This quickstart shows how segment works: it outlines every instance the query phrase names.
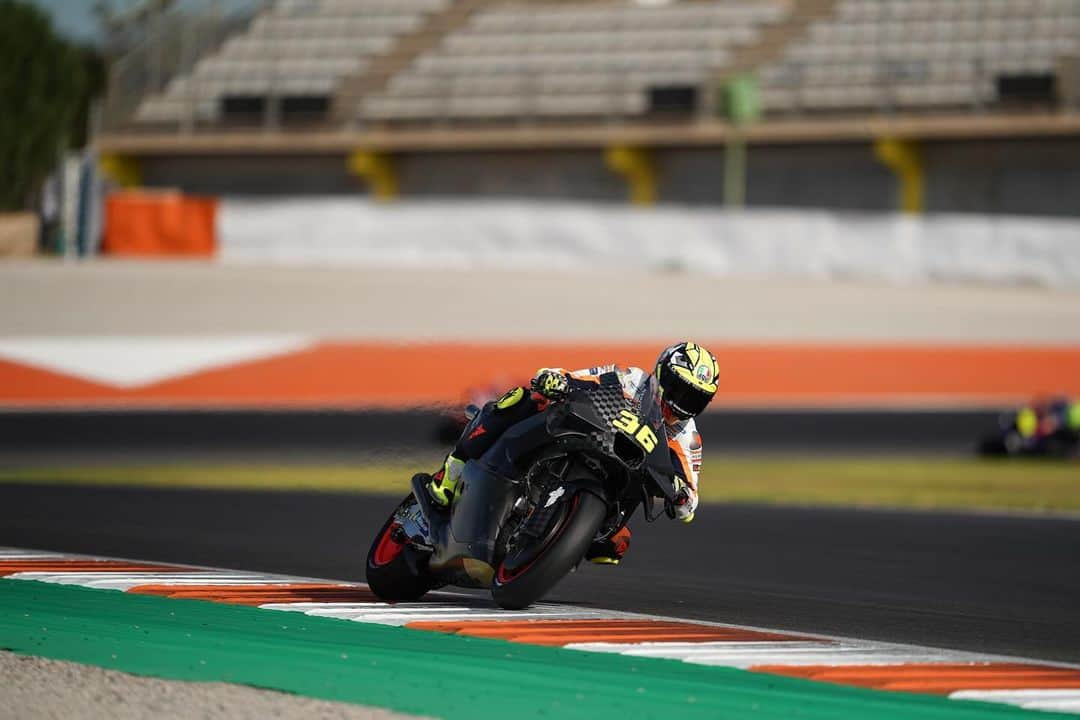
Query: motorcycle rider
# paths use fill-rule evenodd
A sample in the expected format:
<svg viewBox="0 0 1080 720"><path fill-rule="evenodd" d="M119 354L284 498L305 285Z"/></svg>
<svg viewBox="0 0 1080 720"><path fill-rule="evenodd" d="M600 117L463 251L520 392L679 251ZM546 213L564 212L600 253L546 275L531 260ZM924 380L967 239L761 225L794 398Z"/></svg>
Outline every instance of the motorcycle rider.
<svg viewBox="0 0 1080 720"><path fill-rule="evenodd" d="M719 370L715 355L694 342L686 341L669 346L659 356L653 372L659 386L668 444L678 490L675 501L665 501L668 515L687 523L692 521L698 504L698 487L702 450L701 440L694 418L704 410L717 391ZM570 389L598 383L600 374L616 372L626 396L634 398L643 390L648 373L637 367L621 368L612 364L572 372L559 368L542 368L532 380L529 387L514 387L497 400L486 403L479 414L468 423L443 465L433 476L427 487L434 503L449 508L459 484L465 462L482 456L509 427L545 409L550 402L560 400ZM625 525L608 536L594 541L586 556L590 561L601 564L617 564L629 547L630 531Z"/></svg>

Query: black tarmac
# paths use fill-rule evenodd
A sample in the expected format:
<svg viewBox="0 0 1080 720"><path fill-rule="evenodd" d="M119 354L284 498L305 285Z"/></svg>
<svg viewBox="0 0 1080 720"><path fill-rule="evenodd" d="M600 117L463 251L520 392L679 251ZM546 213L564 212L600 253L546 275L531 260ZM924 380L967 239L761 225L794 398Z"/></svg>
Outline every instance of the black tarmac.
<svg viewBox="0 0 1080 720"><path fill-rule="evenodd" d="M630 552L620 567L583 566L556 588L549 600L680 617L1074 662L1080 662L1080 520L993 515L784 508L743 505L712 505L701 508L695 523L685 525L664 519L650 525L637 517ZM343 579L363 579L363 559L373 535L397 502L393 497L351 494L128 489L5 485L0 486L0 545L16 546Z"/></svg>
<svg viewBox="0 0 1080 720"><path fill-rule="evenodd" d="M441 450L453 442L459 429L447 428L447 417L434 408L405 411L295 410L162 410L60 411L0 411L0 464L88 459L94 457L145 455L169 457L230 453L248 456L277 455L283 450L309 454ZM720 408L698 417L698 426L711 452L768 453L799 453L960 455L973 453L981 435L996 432L999 410L962 408L928 410L872 409L746 409Z"/></svg>

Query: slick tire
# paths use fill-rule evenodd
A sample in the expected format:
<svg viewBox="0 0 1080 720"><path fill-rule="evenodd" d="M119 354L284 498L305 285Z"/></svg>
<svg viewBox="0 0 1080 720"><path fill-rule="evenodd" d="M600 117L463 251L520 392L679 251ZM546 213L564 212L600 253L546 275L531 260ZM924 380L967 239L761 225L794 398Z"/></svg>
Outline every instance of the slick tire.
<svg viewBox="0 0 1080 720"><path fill-rule="evenodd" d="M505 558L496 570L492 586L492 597L501 608L513 610L525 608L542 597L580 562L607 514L607 507L603 501L590 492L580 492L566 503L567 509L561 518L560 525L544 540L545 544L524 567L508 569Z"/></svg>
<svg viewBox="0 0 1080 720"><path fill-rule="evenodd" d="M400 542L395 538L396 522L392 514L377 535L367 555L366 570L366 580L373 593L386 603L416 601L433 588L434 584L426 569L426 558L418 557L417 551L407 543ZM412 498L411 494L404 502Z"/></svg>

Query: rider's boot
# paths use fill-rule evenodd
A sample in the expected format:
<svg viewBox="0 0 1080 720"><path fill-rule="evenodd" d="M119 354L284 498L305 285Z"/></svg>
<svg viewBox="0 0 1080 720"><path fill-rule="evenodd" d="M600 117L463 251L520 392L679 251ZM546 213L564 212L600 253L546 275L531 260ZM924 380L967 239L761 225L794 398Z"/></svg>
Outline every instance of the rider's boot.
<svg viewBox="0 0 1080 720"><path fill-rule="evenodd" d="M427 486L428 492L434 502L439 506L448 508L451 504L461 478L465 463L451 453L447 457L442 468L435 472Z"/></svg>
<svg viewBox="0 0 1080 720"><path fill-rule="evenodd" d="M587 551L585 557L588 561L596 564L617 565L630 547L631 530L624 526L609 537L594 540Z"/></svg>

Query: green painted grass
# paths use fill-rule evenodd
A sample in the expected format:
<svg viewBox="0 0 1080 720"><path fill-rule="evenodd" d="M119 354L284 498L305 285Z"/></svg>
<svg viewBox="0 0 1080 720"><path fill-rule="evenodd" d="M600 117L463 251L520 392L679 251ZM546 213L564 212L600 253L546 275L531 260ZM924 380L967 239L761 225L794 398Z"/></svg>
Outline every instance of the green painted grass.
<svg viewBox="0 0 1080 720"><path fill-rule="evenodd" d="M883 458L716 458L707 460L703 472L702 497L705 502L746 502L956 509L976 508L1068 512L1080 511L1080 464L1043 461ZM409 479L422 465L421 464L317 465L197 464L42 467L0 470L0 483L87 485L171 488L196 488L370 492L400 494L407 492Z"/></svg>
<svg viewBox="0 0 1080 720"><path fill-rule="evenodd" d="M803 720L977 720L1071 717L1052 713L1033 713L1004 705L950 700L935 696L876 691L718 667L686 664L679 661L585 652L450 635L246 607L15 580L0 580L0 648L139 674L187 681L223 681L269 688L322 699L385 707L397 711L452 720L528 720L550 718L593 720L636 718Z"/></svg>

